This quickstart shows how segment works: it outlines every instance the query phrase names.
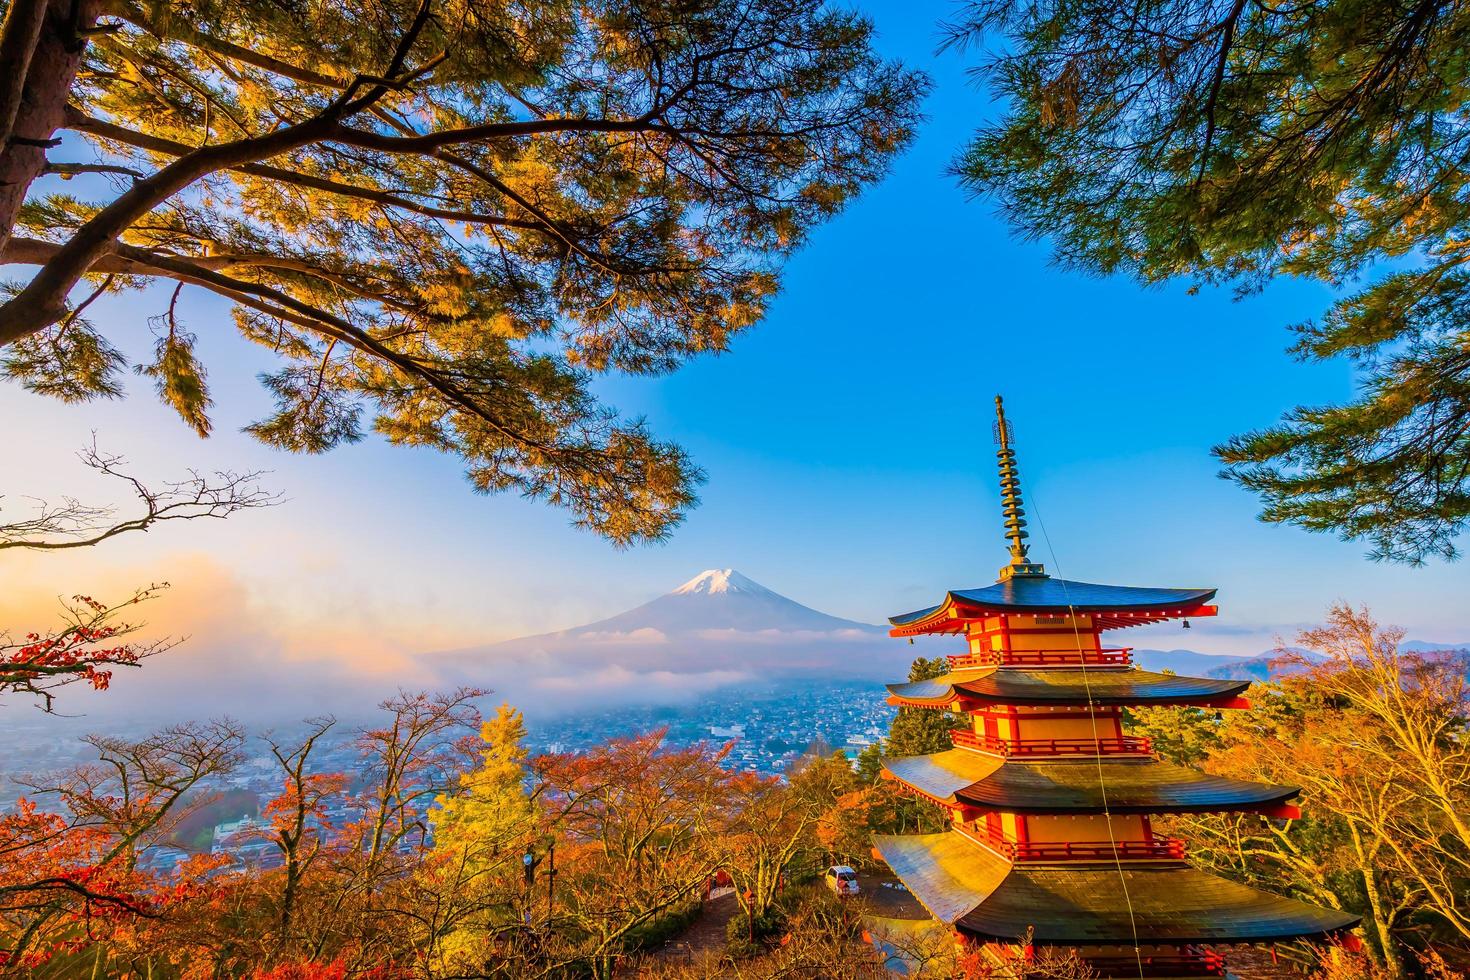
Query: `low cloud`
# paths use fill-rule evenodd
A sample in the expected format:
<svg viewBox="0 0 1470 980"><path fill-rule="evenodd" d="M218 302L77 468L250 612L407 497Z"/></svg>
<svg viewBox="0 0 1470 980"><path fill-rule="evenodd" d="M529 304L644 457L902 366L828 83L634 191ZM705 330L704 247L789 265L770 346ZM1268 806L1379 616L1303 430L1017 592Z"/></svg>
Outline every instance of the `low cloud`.
<svg viewBox="0 0 1470 980"><path fill-rule="evenodd" d="M180 645L134 669L118 669L111 691L97 693L80 684L61 690L57 710L82 716L75 724L91 728L117 727L118 720L149 726L228 715L254 726L274 725L328 712L351 721L370 716L378 702L400 690L443 690L463 685L488 689L532 715L549 716L593 707L690 702L714 691L787 676L831 676L877 680L903 676L913 652L872 630L758 630L716 629L674 632L652 626L554 633L478 648L464 648L464 629L484 626L470 615L430 617L371 598L323 588L320 600L273 583L249 583L222 561L197 553L172 553L158 560L172 584L161 598L138 609L148 625L141 638L179 637ZM151 579L146 567L91 567L85 555L38 563L27 557L6 562L12 585L0 598L0 624L21 633L56 621L55 582L81 582L98 599L121 598ZM33 711L30 701L0 702L3 713Z"/></svg>
<svg viewBox="0 0 1470 980"><path fill-rule="evenodd" d="M693 630L687 636L697 640L731 643L747 642L761 644L817 644L837 642L845 643L858 642L871 643L882 634L852 629L840 629L827 631L766 629L753 631L722 628Z"/></svg>
<svg viewBox="0 0 1470 980"><path fill-rule="evenodd" d="M669 642L669 637L661 630L649 627L626 631L568 631L560 635L584 642L617 644L621 643L632 644L664 644Z"/></svg>
<svg viewBox="0 0 1470 980"><path fill-rule="evenodd" d="M111 689L100 693L78 683L58 691L57 711L100 721L119 717L154 724L229 715L250 722L273 723L321 713L364 714L398 689L433 685L434 679L411 654L416 643L412 630L388 631L370 615L357 620L336 615L328 632L259 600L231 570L208 557L189 553L168 559L169 585L159 598L128 611L127 620L146 624L135 636L143 642L168 638L177 645L135 668L117 668ZM57 622L57 598L40 582L71 576L51 565L42 579L17 575L0 603L0 621L14 632L47 629ZM148 576L123 569L74 575L100 601L120 601ZM7 713L31 709L32 703L14 697L0 704Z"/></svg>
<svg viewBox="0 0 1470 980"><path fill-rule="evenodd" d="M677 673L669 670L637 671L618 665L610 665L592 673L539 678L530 686L541 691L577 696L590 695L598 696L631 694L652 695L662 701L666 695L682 701L686 696L752 681L753 677L748 673L724 670Z"/></svg>

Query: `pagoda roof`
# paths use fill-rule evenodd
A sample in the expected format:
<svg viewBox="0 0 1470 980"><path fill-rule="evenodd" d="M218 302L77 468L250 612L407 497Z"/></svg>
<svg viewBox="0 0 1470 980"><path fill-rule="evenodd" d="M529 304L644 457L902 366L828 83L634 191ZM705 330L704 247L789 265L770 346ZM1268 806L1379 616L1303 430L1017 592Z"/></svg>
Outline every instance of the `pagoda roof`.
<svg viewBox="0 0 1470 980"><path fill-rule="evenodd" d="M967 933L986 940L1017 942L1029 934L1037 945L1133 945L1135 935L1141 944L1259 943L1322 937L1357 925L1358 917L1320 908L1205 873L1182 862L1157 861L1099 865L1015 864L953 830L942 834L874 837L874 844L895 873L935 917Z"/></svg>
<svg viewBox="0 0 1470 980"><path fill-rule="evenodd" d="M1274 808L1299 794L1298 788L1208 775L1154 758L1108 758L1098 762L1005 759L962 748L929 755L884 760L883 766L893 777L940 802L1020 813L1136 813L1199 812Z"/></svg>
<svg viewBox="0 0 1470 980"><path fill-rule="evenodd" d="M999 887L1012 870L1012 864L987 848L981 847L960 833L954 831L927 835L874 836L873 843L893 872L934 917L948 924L952 924L973 910Z"/></svg>
<svg viewBox="0 0 1470 980"><path fill-rule="evenodd" d="M889 618L895 635L952 630L955 620L982 618L986 615L1026 613L1125 613L1129 616L1101 617L1101 629L1137 625L1185 615L1213 615L1213 607L1204 606L1215 596L1217 589L1173 589L1118 586L1069 581L1044 575L1016 575L982 588L949 591L938 605Z"/></svg>
<svg viewBox="0 0 1470 980"><path fill-rule="evenodd" d="M1050 669L1026 670L989 666L953 671L938 678L886 685L891 694L900 701L920 706L945 707L960 702L1030 705L1095 705L1102 706L1210 704L1229 701L1248 689L1250 681L1184 677L1132 668L1095 668L1084 670Z"/></svg>

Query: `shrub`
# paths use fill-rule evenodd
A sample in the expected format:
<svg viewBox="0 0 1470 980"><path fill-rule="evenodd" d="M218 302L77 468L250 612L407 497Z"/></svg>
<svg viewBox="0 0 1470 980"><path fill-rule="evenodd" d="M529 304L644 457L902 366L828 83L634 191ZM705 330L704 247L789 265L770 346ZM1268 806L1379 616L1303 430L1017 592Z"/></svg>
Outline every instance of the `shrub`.
<svg viewBox="0 0 1470 980"><path fill-rule="evenodd" d="M733 954L742 955L742 950L746 953L760 951L760 942L781 932L785 926L786 914L784 910L773 906L762 914L756 916L753 930L749 917L742 911L730 919L726 929L727 944ZM752 944L752 935L756 943Z"/></svg>
<svg viewBox="0 0 1470 980"><path fill-rule="evenodd" d="M656 949L690 927L703 914L703 904L700 899L696 898L682 905L675 906L656 916L648 922L629 931L624 940L624 946L627 951L634 952Z"/></svg>

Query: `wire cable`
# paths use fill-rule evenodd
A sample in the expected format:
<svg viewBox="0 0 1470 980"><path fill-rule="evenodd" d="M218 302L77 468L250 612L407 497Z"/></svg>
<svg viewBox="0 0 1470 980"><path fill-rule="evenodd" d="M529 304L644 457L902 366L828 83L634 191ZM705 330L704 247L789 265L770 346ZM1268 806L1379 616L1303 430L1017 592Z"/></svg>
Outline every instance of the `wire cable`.
<svg viewBox="0 0 1470 980"><path fill-rule="evenodd" d="M1135 914L1126 877L1113 828L1101 751L1101 744L1086 658L1082 655L1079 659L1094 741L1098 751L1094 757L1109 845L1113 853L1115 866L1128 914L1139 979L1143 980L1145 974ZM1036 521L1066 599L1077 651L1082 654L1080 629L1077 624L1076 610L1070 599L1069 591L1053 546L1033 494L1030 507Z"/></svg>

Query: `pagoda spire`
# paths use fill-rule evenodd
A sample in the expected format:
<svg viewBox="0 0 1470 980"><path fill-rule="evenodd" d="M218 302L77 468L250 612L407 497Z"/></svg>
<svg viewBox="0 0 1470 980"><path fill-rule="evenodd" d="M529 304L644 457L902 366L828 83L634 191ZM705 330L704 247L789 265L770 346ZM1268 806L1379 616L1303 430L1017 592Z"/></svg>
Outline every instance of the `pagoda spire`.
<svg viewBox="0 0 1470 980"><path fill-rule="evenodd" d="M1004 412L1002 396L997 395L995 399L997 420L994 425L994 434L998 446L997 457L1002 495L1003 513L1011 560L999 573L1000 582L1018 576L1046 576L1044 565L1029 562L1025 514L1020 481L1015 452L1011 445L1012 431Z"/></svg>

